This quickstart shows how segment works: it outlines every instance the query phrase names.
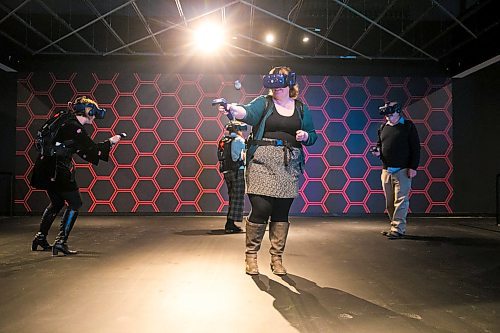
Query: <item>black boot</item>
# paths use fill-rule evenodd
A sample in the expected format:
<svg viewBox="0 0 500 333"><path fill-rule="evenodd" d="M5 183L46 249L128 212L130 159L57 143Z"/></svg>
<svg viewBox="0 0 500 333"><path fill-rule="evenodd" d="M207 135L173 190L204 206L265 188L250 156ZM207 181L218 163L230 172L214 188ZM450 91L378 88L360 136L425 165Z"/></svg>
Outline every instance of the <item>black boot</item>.
<svg viewBox="0 0 500 333"><path fill-rule="evenodd" d="M32 251L36 251L39 245L44 251L52 250L52 246L48 243L46 238L53 222L58 212L51 204L45 210L42 216L40 226L40 230L35 236L32 242Z"/></svg>
<svg viewBox="0 0 500 333"><path fill-rule="evenodd" d="M52 248L52 253L54 256L58 255L59 250L65 254L63 255L70 255L75 254L78 252L69 249L67 245L67 241L70 233L74 225L78 215L78 211L73 209L67 208L63 216L60 227L60 231Z"/></svg>
<svg viewBox="0 0 500 333"><path fill-rule="evenodd" d="M227 234L238 233L242 232L242 229L239 227L235 225L234 220L228 218L226 223L225 226L225 233Z"/></svg>
<svg viewBox="0 0 500 333"><path fill-rule="evenodd" d="M37 251L38 246L40 246L44 252L52 249L52 247L48 242L45 235L40 232L37 232L32 242L32 251Z"/></svg>

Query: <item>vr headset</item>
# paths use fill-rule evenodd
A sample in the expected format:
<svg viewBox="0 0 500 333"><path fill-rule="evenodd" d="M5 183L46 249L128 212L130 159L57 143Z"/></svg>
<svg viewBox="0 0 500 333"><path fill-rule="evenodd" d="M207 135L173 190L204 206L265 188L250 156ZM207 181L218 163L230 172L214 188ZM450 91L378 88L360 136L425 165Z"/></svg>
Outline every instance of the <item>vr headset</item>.
<svg viewBox="0 0 500 333"><path fill-rule="evenodd" d="M92 103L77 103L72 106L76 114L85 114L85 109L88 107L92 108L91 109L88 113L89 116L95 116L96 119L103 119L106 113L106 109L97 107L97 105Z"/></svg>
<svg viewBox="0 0 500 333"><path fill-rule="evenodd" d="M389 115L395 113L401 113L401 106L399 103L393 104L395 105L389 106L390 102L386 102L384 106L379 107L379 114L385 116L385 115Z"/></svg>
<svg viewBox="0 0 500 333"><path fill-rule="evenodd" d="M225 129L231 133L235 133L239 131L243 131L242 132L247 130L247 124L239 122L230 122L225 125Z"/></svg>
<svg viewBox="0 0 500 333"><path fill-rule="evenodd" d="M296 84L296 73L292 72L291 71L288 75L284 74L277 73L275 74L268 74L263 76L263 85L265 88L272 89L280 88L291 87Z"/></svg>

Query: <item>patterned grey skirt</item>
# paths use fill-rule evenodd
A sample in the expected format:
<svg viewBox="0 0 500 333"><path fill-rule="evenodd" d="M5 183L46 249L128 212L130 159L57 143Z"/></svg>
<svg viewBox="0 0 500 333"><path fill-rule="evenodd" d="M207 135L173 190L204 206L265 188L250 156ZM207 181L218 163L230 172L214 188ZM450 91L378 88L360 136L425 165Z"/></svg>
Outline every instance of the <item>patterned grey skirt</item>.
<svg viewBox="0 0 500 333"><path fill-rule="evenodd" d="M283 147L271 146L258 146L254 154L253 158L247 166L246 175L246 193L261 195L278 198L293 198L298 196L299 182L299 178L301 174L300 159L301 150L297 148L288 149L288 166L285 166L284 159L284 152Z"/></svg>

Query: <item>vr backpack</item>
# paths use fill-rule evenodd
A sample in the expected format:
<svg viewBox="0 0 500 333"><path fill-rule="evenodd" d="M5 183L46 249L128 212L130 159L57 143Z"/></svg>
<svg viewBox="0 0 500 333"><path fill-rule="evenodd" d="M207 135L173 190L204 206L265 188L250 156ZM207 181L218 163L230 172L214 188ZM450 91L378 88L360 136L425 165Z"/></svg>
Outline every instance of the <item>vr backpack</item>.
<svg viewBox="0 0 500 333"><path fill-rule="evenodd" d="M53 156L60 153L61 151L66 149L66 143L56 142L55 138L62 124L69 118L70 114L69 112L65 111L58 113L45 122L43 126L38 130L35 140L35 146L40 155L45 156Z"/></svg>
<svg viewBox="0 0 500 333"><path fill-rule="evenodd" d="M218 146L217 155L219 163L219 170L221 173L226 171L233 170L238 170L245 163L242 161L233 161L231 155L231 148L234 138L230 136L224 136L220 141L219 139Z"/></svg>

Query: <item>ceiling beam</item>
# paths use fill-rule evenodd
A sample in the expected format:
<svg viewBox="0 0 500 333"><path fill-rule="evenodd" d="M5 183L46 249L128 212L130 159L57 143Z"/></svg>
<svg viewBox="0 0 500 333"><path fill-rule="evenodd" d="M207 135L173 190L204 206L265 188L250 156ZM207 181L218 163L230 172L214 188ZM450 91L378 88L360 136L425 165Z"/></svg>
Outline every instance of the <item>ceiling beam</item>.
<svg viewBox="0 0 500 333"><path fill-rule="evenodd" d="M456 17L451 13L442 5L437 1L435 0L431 0L433 4L434 4L439 8L451 18L459 25L465 30L472 36L477 39L477 36L468 28Z"/></svg>
<svg viewBox="0 0 500 333"><path fill-rule="evenodd" d="M296 4L294 6L291 11L293 11L293 15L292 16L290 12L288 15L288 20L295 23L300 12L303 2L303 0L298 0ZM283 44L283 49L287 49L292 33L292 26L290 26L288 30L287 37L286 35L285 41Z"/></svg>
<svg viewBox="0 0 500 333"><path fill-rule="evenodd" d="M49 43L51 42L51 39L49 38L41 32L36 29L30 24L23 19L15 13L11 12L11 15L19 21L25 26L36 34L44 40ZM6 7L1 3L0 4L0 9L5 10L3 11L9 12L9 9ZM62 48L60 46L56 45L55 47L62 53L66 53L66 51ZM36 53L31 53L32 56Z"/></svg>
<svg viewBox="0 0 500 333"><path fill-rule="evenodd" d="M440 54L440 59L442 59L459 49L474 39L473 38L469 36L469 37L456 44L452 48L448 49L441 55ZM500 24L498 21L491 24L478 33L478 36L480 36L494 28L498 26Z"/></svg>
<svg viewBox="0 0 500 333"><path fill-rule="evenodd" d="M163 55L165 53L156 37L157 36L154 36L152 31L144 16L140 10L135 2L133 2L132 5L133 8L143 24L146 30L151 37L156 46L160 51Z"/></svg>
<svg viewBox="0 0 500 333"><path fill-rule="evenodd" d="M340 7L332 21L329 25L326 31L325 36L328 37L333 29L336 23L340 20L342 12L343 12L344 8L345 7ZM314 51L314 55L318 55L317 54L321 48L325 41L324 39L320 39ZM348 3L349 1L350 0L345 0L345 3Z"/></svg>
<svg viewBox="0 0 500 333"><path fill-rule="evenodd" d="M30 54L33 54L34 50L33 50L27 46L20 42L16 39L15 39L6 33L0 30L0 34L4 36L4 37L8 39L15 44L24 49Z"/></svg>
<svg viewBox="0 0 500 333"><path fill-rule="evenodd" d="M24 1L14 9L9 12L8 10L7 12L8 14L2 18L0 20L0 24L4 22L5 20L11 16L17 11L29 2L32 0L26 0Z"/></svg>
<svg viewBox="0 0 500 333"><path fill-rule="evenodd" d="M110 32L115 38L117 40L123 45L125 45L125 43L122 39L118 34L104 18L101 18L101 22ZM94 13L97 17L102 17L102 16L100 12L98 10L93 4L90 0L84 0L87 5ZM127 50L129 53L133 53L128 47Z"/></svg>
<svg viewBox="0 0 500 333"><path fill-rule="evenodd" d="M386 14L393 6L398 0L392 0L385 8L382 12L374 21L374 22L378 23ZM370 23L370 24L365 30L361 36L358 39L351 47L352 48L356 48L358 45L366 36L371 30L374 26L374 23Z"/></svg>
<svg viewBox="0 0 500 333"><path fill-rule="evenodd" d="M127 44L110 51L106 53L104 53L105 56L113 53L126 47L136 44L152 37L163 33L169 30L176 29L180 28L181 27L183 23L186 25L190 22L206 16L218 11L222 9L223 8L231 6L238 3L240 1L232 1L232 2L224 5L212 10L206 12L190 19L188 19L184 22L182 23L177 23L173 25L167 27L156 32L151 35L145 36Z"/></svg>
<svg viewBox="0 0 500 333"><path fill-rule="evenodd" d="M416 19L409 25L405 27L403 31L400 34L401 37L403 37L420 22L423 18L427 16L427 15L433 8L434 7L430 6ZM393 38L393 40L382 49L378 54L379 57L383 54L399 40L397 38Z"/></svg>
<svg viewBox="0 0 500 333"><path fill-rule="evenodd" d="M247 40L249 40L258 44L274 49L289 55L296 57L300 59L304 59L304 57L291 52L285 50L260 41L250 37L241 34L237 34L237 36Z"/></svg>
<svg viewBox="0 0 500 333"><path fill-rule="evenodd" d="M179 14L183 21L185 26L187 27L187 23L186 18L183 12L182 6L180 2L180 0L175 0L175 1Z"/></svg>
<svg viewBox="0 0 500 333"><path fill-rule="evenodd" d="M93 24L108 16L117 11L127 6L136 0L130 0L125 3L111 10L97 18L80 27L69 33L56 40L36 51L35 51L34 55L35 55L41 52L51 46L63 40Z"/></svg>
<svg viewBox="0 0 500 333"><path fill-rule="evenodd" d="M498 55L490 59L468 69L452 77L454 79L459 79L463 78L480 70L496 63L500 61L500 55Z"/></svg>
<svg viewBox="0 0 500 333"><path fill-rule="evenodd" d="M162 22L156 19L149 19L161 25L167 26L167 23L170 24L169 28L175 25L176 27L175 28L183 31L187 31L191 33L195 31L194 30L187 27L183 26L180 24L176 24L172 22L166 21L168 22ZM259 57L265 58L269 60L271 60L270 58L264 55L256 53L248 49L245 49L232 44L224 41L224 45L250 54ZM178 54L179 57L183 54Z"/></svg>
<svg viewBox="0 0 500 333"><path fill-rule="evenodd" d="M69 30L72 31L74 30L69 24L56 13L47 5L41 0L36 0L39 5L41 6L54 17L65 27ZM98 53L99 53L87 40L80 35L80 34L76 33L77 38L81 40L85 45L97 54Z"/></svg>
<svg viewBox="0 0 500 333"><path fill-rule="evenodd" d="M338 0L331 0L334 1L341 6L345 7L347 9L353 13L372 23L379 28L385 32L389 34L422 53L423 54L437 62L438 60L437 58L431 55L425 51L413 44L396 34L388 29L377 23L363 14L357 11L351 7L343 3L342 1Z"/></svg>
<svg viewBox="0 0 500 333"><path fill-rule="evenodd" d="M252 38L254 36L253 31L254 26L255 10L253 7L250 7L249 28L249 33ZM248 49L250 49L252 44L251 44L250 40L248 44ZM252 4L254 3L254 0L251 0Z"/></svg>
<svg viewBox="0 0 500 333"><path fill-rule="evenodd" d="M241 3L254 8L257 10L282 21L287 23L303 31L305 31L330 43L342 48L362 57L367 59L371 59L372 58L352 49L342 44L332 40L317 33L297 24L292 22L277 15L252 4L251 4L246 1L240 0Z"/></svg>
<svg viewBox="0 0 500 333"><path fill-rule="evenodd" d="M458 23L454 22L454 23L448 26L447 28L423 45L422 48L426 49L427 48L447 33L455 27ZM462 19L464 20L471 16L484 7L489 4L492 0L488 1L483 1L478 4L478 5L468 12L466 13Z"/></svg>

